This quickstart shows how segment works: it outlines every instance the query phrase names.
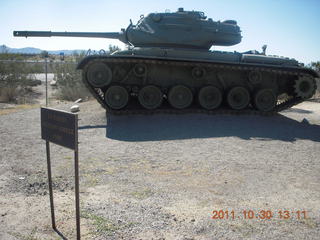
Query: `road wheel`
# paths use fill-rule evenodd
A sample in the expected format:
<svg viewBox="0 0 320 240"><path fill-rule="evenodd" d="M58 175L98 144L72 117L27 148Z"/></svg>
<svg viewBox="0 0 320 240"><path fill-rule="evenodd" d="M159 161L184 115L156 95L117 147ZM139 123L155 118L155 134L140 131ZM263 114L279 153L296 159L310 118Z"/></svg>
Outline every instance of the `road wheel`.
<svg viewBox="0 0 320 240"><path fill-rule="evenodd" d="M155 86L153 86L149 85L151 86L146 86L144 87L139 91L138 98L139 101L142 106L147 109L154 109L158 108L161 104L163 99L163 94L159 88Z"/></svg>
<svg viewBox="0 0 320 240"><path fill-rule="evenodd" d="M276 105L277 98L275 93L270 89L260 89L255 95L253 101L255 108L261 111L269 111L273 110Z"/></svg>
<svg viewBox="0 0 320 240"><path fill-rule="evenodd" d="M120 109L124 108L127 104L129 99L129 95L127 90L124 87L120 86L110 86L112 87L108 88L105 94L105 101L107 105L113 109Z"/></svg>
<svg viewBox="0 0 320 240"><path fill-rule="evenodd" d="M247 89L243 87L237 86L239 87L234 87L228 92L227 97L227 102L228 104L232 109L239 110L243 109L247 107L250 101L250 95Z"/></svg>
<svg viewBox="0 0 320 240"><path fill-rule="evenodd" d="M193 95L191 91L188 87L182 85L178 85L171 88L168 95L168 100L171 106L177 109L182 109L186 108L190 106L193 100Z"/></svg>
<svg viewBox="0 0 320 240"><path fill-rule="evenodd" d="M214 109L220 106L220 105L222 101L222 94L220 90L216 87L212 86L208 86L201 88L201 90L199 91L198 98L199 104L204 108L210 110Z"/></svg>

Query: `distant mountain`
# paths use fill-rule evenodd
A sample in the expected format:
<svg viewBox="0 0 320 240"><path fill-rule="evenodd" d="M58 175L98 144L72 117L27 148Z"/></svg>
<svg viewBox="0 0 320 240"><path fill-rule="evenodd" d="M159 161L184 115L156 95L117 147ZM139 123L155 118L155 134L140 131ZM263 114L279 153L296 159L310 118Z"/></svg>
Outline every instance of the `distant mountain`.
<svg viewBox="0 0 320 240"><path fill-rule="evenodd" d="M12 53L31 54L39 54L44 50L37 48L30 47L22 48L11 48L5 45L0 45L0 53L9 52L7 53ZM62 50L48 51L49 54L54 54L58 55L62 52L66 55L70 55L76 52L76 53L80 53L84 51L87 52L87 50L83 50L78 49L74 50Z"/></svg>

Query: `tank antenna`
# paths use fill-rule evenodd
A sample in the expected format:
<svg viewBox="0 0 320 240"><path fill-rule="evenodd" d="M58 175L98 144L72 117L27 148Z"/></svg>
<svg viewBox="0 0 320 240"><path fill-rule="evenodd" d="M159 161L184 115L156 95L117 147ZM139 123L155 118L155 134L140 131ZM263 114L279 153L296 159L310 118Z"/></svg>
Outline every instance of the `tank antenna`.
<svg viewBox="0 0 320 240"><path fill-rule="evenodd" d="M266 53L267 45L263 45L262 48L262 54L265 55L266 55Z"/></svg>

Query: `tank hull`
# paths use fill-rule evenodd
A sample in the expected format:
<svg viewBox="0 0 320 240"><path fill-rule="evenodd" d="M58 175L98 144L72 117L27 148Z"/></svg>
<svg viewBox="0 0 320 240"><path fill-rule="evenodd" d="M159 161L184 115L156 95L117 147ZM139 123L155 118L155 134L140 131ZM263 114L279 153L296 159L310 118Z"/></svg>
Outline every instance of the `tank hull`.
<svg viewBox="0 0 320 240"><path fill-rule="evenodd" d="M235 52L213 52L182 49L146 48L137 48L132 50L118 52L109 56L88 56L81 61L77 67L83 71L83 81L100 104L110 112L119 114L126 113L188 112L199 111L209 113L253 113L266 115L278 112L301 102L312 96L316 89L315 80L318 76L313 70L301 67L297 61L292 59L254 54L243 54ZM96 69L104 76L97 85L93 73ZM307 93L299 92L305 85L308 85ZM120 103L115 99L123 97L124 101ZM97 64L102 64L97 69Z"/></svg>

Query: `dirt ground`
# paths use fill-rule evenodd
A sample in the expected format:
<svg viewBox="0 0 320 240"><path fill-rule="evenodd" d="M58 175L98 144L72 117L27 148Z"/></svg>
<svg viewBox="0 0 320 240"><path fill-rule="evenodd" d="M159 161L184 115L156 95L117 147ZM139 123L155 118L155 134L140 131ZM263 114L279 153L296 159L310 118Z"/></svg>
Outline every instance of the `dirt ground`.
<svg viewBox="0 0 320 240"><path fill-rule="evenodd" d="M94 101L80 103L79 139L81 208L81 230L83 239L175 239L179 240L222 239L320 239L320 103L306 102L273 117L189 114L183 115L121 116L107 116L104 110ZM51 229L49 201L47 185L45 143L40 137L40 113L39 104L28 106L0 105L0 120L0 239L12 240L61 239ZM58 228L69 239L75 239L73 151L51 144L51 153L53 165L54 193ZM72 103L52 101L50 107L68 110ZM213 219L215 211L224 211L223 219ZM262 219L264 210L273 215L269 219Z"/></svg>

